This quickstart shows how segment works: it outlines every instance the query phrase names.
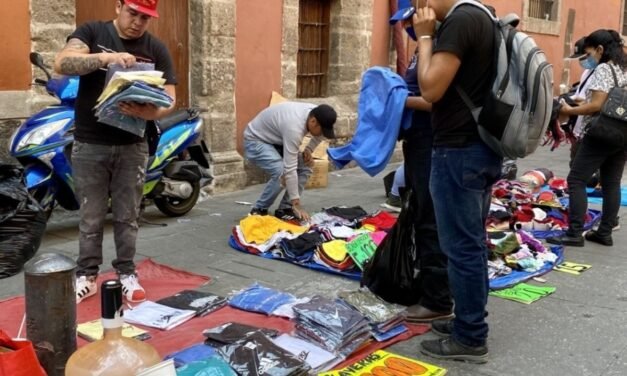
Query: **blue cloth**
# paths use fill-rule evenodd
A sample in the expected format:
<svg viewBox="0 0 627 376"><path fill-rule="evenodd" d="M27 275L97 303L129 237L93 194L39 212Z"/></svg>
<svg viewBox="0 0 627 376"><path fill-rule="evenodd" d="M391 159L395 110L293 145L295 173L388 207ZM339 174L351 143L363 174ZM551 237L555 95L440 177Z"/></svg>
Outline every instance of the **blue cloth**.
<svg viewBox="0 0 627 376"><path fill-rule="evenodd" d="M371 176L375 176L385 168L392 155L397 141L400 129L408 129L411 125L412 110L405 109L405 103L409 93L404 79L387 68L374 67L367 70L362 77L362 85L359 98L357 127L353 138L348 144L337 148L329 148L327 152L331 160L340 169L353 160L366 172Z"/></svg>
<svg viewBox="0 0 627 376"><path fill-rule="evenodd" d="M286 304L294 302L296 299L293 295L268 288L254 282L251 286L233 296L229 299L229 303L232 307L248 311L262 313L269 315L279 307Z"/></svg>
<svg viewBox="0 0 627 376"><path fill-rule="evenodd" d="M210 346L201 343L199 344L193 345L184 349L170 354L165 356L164 360L173 359L176 368L180 367L186 364L196 361L201 361L210 358L215 355L215 349Z"/></svg>
<svg viewBox="0 0 627 376"><path fill-rule="evenodd" d="M451 292L455 299L454 309L455 317L451 337L467 346L481 346L485 344L489 327L485 320L485 312L488 296L487 246L485 225L490 205L492 186L500 177L502 158L496 154L482 141L458 148L435 147L432 154L430 184L441 248L448 258L448 274Z"/></svg>
<svg viewBox="0 0 627 376"><path fill-rule="evenodd" d="M602 199L601 192L592 188L588 188L586 189L588 198L588 202L592 204L602 204ZM627 206L627 187L621 187L621 200L620 205L623 206Z"/></svg>

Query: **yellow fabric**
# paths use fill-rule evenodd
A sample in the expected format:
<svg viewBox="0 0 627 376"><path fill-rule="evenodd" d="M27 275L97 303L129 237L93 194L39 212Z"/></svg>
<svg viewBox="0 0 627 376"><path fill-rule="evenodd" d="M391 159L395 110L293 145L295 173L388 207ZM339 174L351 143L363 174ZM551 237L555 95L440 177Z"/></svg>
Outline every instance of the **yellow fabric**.
<svg viewBox="0 0 627 376"><path fill-rule="evenodd" d="M247 243L262 244L266 242L276 233L280 231L287 231L296 234L301 234L307 231L307 227L294 225L281 220L273 216L266 215L266 216L252 215L245 218L240 221L240 228Z"/></svg>
<svg viewBox="0 0 627 376"><path fill-rule="evenodd" d="M322 249L325 254L331 259L336 262L342 262L347 256L346 241L342 240L331 240L333 241L326 242L322 244Z"/></svg>

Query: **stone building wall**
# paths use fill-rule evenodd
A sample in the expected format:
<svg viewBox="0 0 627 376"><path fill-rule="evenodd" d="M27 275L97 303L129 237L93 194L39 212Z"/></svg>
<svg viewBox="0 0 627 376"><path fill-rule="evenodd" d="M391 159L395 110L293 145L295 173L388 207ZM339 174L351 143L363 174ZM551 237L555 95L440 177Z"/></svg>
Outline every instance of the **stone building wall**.
<svg viewBox="0 0 627 376"><path fill-rule="evenodd" d="M234 0L190 0L190 70L191 102L207 110L202 116L205 123L204 136L214 158L215 191L230 191L242 188L247 184L247 174L242 156L237 152L235 93L235 82L236 4ZM338 110L337 132L340 144L351 135L355 126L356 110L361 74L369 65L372 22L372 0L333 0L331 15L328 98L302 98L315 103L328 103ZM48 65L52 65L55 52L62 48L65 39L75 28L75 0L31 0L31 24L32 50L41 53ZM4 96L12 98L0 104L0 114L11 114L0 120L0 136L6 145L9 136L21 121L45 106L56 101L39 88L17 93L0 93L0 100ZM283 28L282 73L283 94L289 98L296 98L296 63L298 48L298 0L284 0ZM0 156L6 155L6 146L1 145ZM35 76L44 77L35 67Z"/></svg>
<svg viewBox="0 0 627 376"><path fill-rule="evenodd" d="M327 103L335 107L338 113L338 118L336 126L337 143L342 143L353 134L356 120L356 112L358 95L361 81L361 74L370 66L370 58L372 27L373 0L333 0L331 9L330 30L329 70L327 98L300 98L315 103ZM299 0L285 0L283 16L283 40L282 63L283 95L289 98L296 98L298 37Z"/></svg>
<svg viewBox="0 0 627 376"><path fill-rule="evenodd" d="M212 153L214 159L215 191L232 191L243 187L246 183L246 175L244 171L243 159L236 150L236 125L234 92L235 94L235 59L236 3L231 0L190 0L190 12L191 80L192 102L208 110L202 115L205 123L204 137Z"/></svg>
<svg viewBox="0 0 627 376"><path fill-rule="evenodd" d="M43 55L45 63L51 67L56 51L63 47L65 39L74 29L75 0L57 0L52 2L47 0L31 0L30 4L31 22L31 51L36 51ZM57 101L46 93L44 89L38 86L34 86L30 91L10 91L0 92L0 160L9 161L8 152L8 145L11 135L20 123L33 114L46 106ZM39 68L33 67L33 78L46 78Z"/></svg>

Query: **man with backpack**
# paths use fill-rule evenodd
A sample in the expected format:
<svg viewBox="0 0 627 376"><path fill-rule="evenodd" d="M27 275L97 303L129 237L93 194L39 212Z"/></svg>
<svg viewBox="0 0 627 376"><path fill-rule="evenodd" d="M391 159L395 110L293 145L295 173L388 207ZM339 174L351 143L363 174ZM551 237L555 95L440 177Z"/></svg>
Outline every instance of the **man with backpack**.
<svg viewBox="0 0 627 376"><path fill-rule="evenodd" d="M488 354L487 341L488 326L485 321L488 292L487 254L485 223L489 208L492 184L500 178L502 157L493 151L480 137L478 125L460 93L464 91L473 103L485 103L493 81L495 46L494 38L495 26L487 11L474 4L457 4L459 0L418 0L418 7L412 21L419 45L419 61L418 79L423 98L432 103L433 151L430 188L434 204L439 237L442 249L448 257L448 269L450 285L455 302L454 310L455 318L451 321L435 321L432 325L433 332L445 338L421 342L422 352L435 358L461 360L479 363L486 363ZM436 30L437 20L442 23Z"/></svg>

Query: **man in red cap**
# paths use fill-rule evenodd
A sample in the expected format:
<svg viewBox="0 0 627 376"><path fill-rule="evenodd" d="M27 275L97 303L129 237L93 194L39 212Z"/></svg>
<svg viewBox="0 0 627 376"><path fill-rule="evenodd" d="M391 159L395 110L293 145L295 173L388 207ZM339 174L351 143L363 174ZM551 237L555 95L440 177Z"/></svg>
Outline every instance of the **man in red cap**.
<svg viewBox="0 0 627 376"><path fill-rule="evenodd" d="M110 200L112 211L116 257L112 263L118 274L127 300L132 302L145 301L145 293L136 276L134 260L138 227L137 220L141 201L148 157L148 145L146 139L120 129L98 122L93 110L97 100L104 88L108 68L112 63L131 68L138 62L154 64L154 69L163 72L166 80L165 91L175 100L175 73L171 57L165 45L147 31L151 18L158 17L157 8L158 0L116 0L116 18L112 21L92 21L79 26L67 39L67 44L56 56L54 68L58 74L81 76L75 108L75 126L72 165L76 194L80 204L80 233L76 291L78 304L84 299L95 294L97 290L96 277L103 259L102 248L104 222ZM151 104L128 102L120 104L120 110L123 114L151 121L159 119L170 113L173 108L159 108Z"/></svg>

